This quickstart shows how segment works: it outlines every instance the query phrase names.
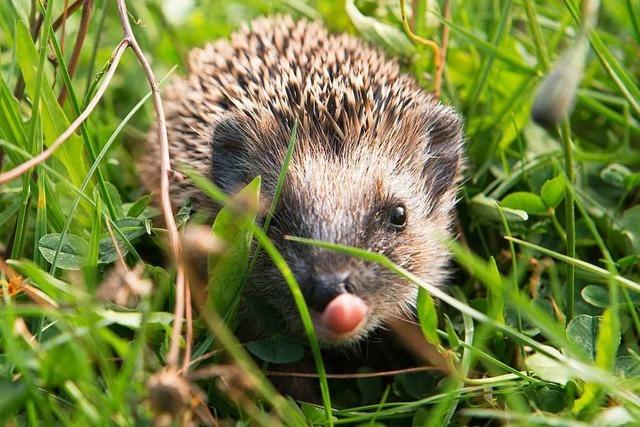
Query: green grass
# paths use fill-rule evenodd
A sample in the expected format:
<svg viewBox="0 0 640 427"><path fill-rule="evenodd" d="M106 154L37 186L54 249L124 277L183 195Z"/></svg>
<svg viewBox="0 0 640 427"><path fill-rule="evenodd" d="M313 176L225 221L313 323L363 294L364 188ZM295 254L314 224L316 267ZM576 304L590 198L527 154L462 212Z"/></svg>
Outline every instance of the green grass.
<svg viewBox="0 0 640 427"><path fill-rule="evenodd" d="M126 54L97 109L52 158L15 180L0 186L0 421L15 425L147 425L157 421L153 405L168 406L158 393L157 382L173 384L174 402L184 402L182 418L233 420L240 425L481 425L636 425L640 423L640 145L640 5L632 0L601 2L596 29L583 35L590 46L582 73L580 57L562 72L579 81L574 111L547 130L532 121L533 104L563 56L575 46L587 19L576 0L451 1L451 15L445 14L443 1L410 1L421 16L408 18L416 36L406 36L398 1L196 1L183 17L164 9L160 0L145 0L128 3L133 29L161 84L173 73L184 73L188 49L230 34L241 22L263 14L283 13L323 20L331 30L352 32L392 52L426 89L434 89L433 49L420 41L426 38L440 44L444 26L450 31L440 97L465 115L468 160L459 205L459 238L450 244L454 272L448 289L435 289L380 255L353 248L293 237L299 244L316 245L373 261L422 287L418 310L422 333L452 369L449 377L435 371L397 374L383 381L379 377L336 379L327 374L309 314L293 274L263 230L253 223L251 209L233 221L239 205L259 197L259 179L233 200L187 170L212 198L228 204L213 229L234 244L207 256L211 274L202 283L227 306L196 317L191 362L183 372L167 368L175 299L175 271L157 209L140 183L135 163L141 141L154 118L148 84L131 51ZM96 0L76 72L68 69L80 22L81 9L69 16L63 31L51 29L66 2L0 1L0 172L5 172L47 148L85 108L103 78L112 51L123 37L114 1ZM309 342L280 340L240 344L233 333L237 296L220 290L242 287L243 280L229 265L252 269L251 240L279 267L300 311ZM300 352L313 355L322 391L323 405L295 401L277 393L266 374L276 364L295 359ZM129 308L100 299L120 257L133 273L132 285L153 284L153 291L133 298ZM180 227L202 222L186 205L175 218ZM545 101L552 106L559 94L545 91ZM34 43L32 29L39 18L42 29ZM191 396L207 400L193 412ZM57 100L63 86L69 95L63 105ZM289 153L296 146L293 133Z"/></svg>

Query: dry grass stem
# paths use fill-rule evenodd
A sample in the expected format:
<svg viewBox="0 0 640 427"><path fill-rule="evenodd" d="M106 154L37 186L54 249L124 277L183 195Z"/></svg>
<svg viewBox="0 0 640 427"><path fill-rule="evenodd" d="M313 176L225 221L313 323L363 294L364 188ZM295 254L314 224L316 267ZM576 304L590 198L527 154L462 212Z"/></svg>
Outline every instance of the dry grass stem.
<svg viewBox="0 0 640 427"><path fill-rule="evenodd" d="M417 367L385 371L338 374L327 374L327 378L336 379L350 379L367 378L386 377L404 374L439 371L446 375L449 369L435 366L423 366ZM272 377L288 377L311 378L318 378L318 374L311 372L298 372L276 371L267 371L265 375Z"/></svg>
<svg viewBox="0 0 640 427"><path fill-rule="evenodd" d="M151 89L157 124L158 135L160 144L161 166L161 183L160 187L161 205L169 239L170 251L176 267L176 298L174 314L175 316L169 352L167 359L169 367L175 367L178 363L180 338L185 311L190 312L192 307L186 307L186 301L190 303L190 299L183 262L178 232L173 214L169 191L169 185L170 157L165 115L158 85L150 65L138 43L132 30L126 5L125 0L117 0L118 11L125 38L139 61ZM192 327L187 325L187 343L192 343ZM185 365L188 365L189 351L185 355ZM188 320L192 317L187 314Z"/></svg>

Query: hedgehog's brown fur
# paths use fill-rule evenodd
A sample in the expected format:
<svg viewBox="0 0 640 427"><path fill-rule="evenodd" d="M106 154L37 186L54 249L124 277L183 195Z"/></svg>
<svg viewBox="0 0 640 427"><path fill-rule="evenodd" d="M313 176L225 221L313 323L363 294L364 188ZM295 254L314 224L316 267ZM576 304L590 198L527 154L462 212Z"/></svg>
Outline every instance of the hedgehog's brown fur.
<svg viewBox="0 0 640 427"><path fill-rule="evenodd" d="M399 65L378 50L349 35L330 35L320 24L282 17L257 19L231 36L231 41L220 41L192 51L189 58L189 77L175 79L164 96L173 168L183 163L199 171L229 192L261 174L265 198L271 198L294 123L298 121L298 141L270 235L303 287L308 271L348 268L352 272L353 290L372 308L369 321L359 337L390 318L400 315L414 302L415 288L377 265L283 240L284 233L338 242L380 252L423 279L437 285L443 281L447 256L440 239L448 234L460 172L462 144L461 120L452 110L438 103L410 77L401 73ZM289 333L301 334L297 311L277 269L262 256L245 291L278 308ZM150 189L158 188L159 157L155 129L150 130L148 154L142 161L144 178ZM393 233L384 228L384 207L398 200L407 206L410 220L405 231ZM209 205L204 196L186 179L173 179L171 193L176 206L189 197L200 207Z"/></svg>

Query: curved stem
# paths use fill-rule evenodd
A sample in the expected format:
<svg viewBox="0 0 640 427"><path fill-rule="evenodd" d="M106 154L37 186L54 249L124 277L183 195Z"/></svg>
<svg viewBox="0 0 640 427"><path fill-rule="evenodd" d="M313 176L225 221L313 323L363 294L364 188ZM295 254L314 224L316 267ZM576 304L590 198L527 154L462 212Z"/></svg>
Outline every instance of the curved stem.
<svg viewBox="0 0 640 427"><path fill-rule="evenodd" d="M441 53L439 45L433 41L422 37L416 34L411 30L406 13L406 0L400 0L400 5L403 29L413 42L430 47L433 53L434 63L434 93L437 98L439 98L440 94L443 65Z"/></svg>
<svg viewBox="0 0 640 427"><path fill-rule="evenodd" d="M0 185L8 182L20 176L34 167L48 159L78 128L88 117L97 105L107 88L112 79L116 69L129 43L126 39L120 42L115 49L111 59L111 63L109 67L102 83L89 103L86 108L71 124L49 147L36 156L4 173L0 174Z"/></svg>
<svg viewBox="0 0 640 427"><path fill-rule="evenodd" d="M125 0L117 0L118 11L125 38L128 42L142 68L151 89L154 107L156 114L157 128L160 145L161 165L161 180L160 185L161 205L168 235L171 254L176 266L176 287L175 316L167 362L170 368L176 368L178 363L180 338L185 311L190 311L191 307L185 307L185 302L190 300L186 284L186 277L183 264L180 242L171 204L169 185L170 159L168 138L165 115L158 85L150 65L137 41L130 24ZM185 363L188 367L189 350L185 355ZM188 325L187 330L188 335L192 333L192 328ZM186 336L188 344L192 341L191 336Z"/></svg>

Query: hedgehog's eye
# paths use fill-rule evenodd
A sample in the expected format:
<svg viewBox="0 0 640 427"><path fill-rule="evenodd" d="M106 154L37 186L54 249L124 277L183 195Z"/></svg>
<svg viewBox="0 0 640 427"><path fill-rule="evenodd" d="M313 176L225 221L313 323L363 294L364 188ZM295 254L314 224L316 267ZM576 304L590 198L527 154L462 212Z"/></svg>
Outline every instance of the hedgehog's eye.
<svg viewBox="0 0 640 427"><path fill-rule="evenodd" d="M407 220L407 213L406 208L403 204L399 204L390 208L388 212L388 221L392 227L398 230L402 230L406 226Z"/></svg>

